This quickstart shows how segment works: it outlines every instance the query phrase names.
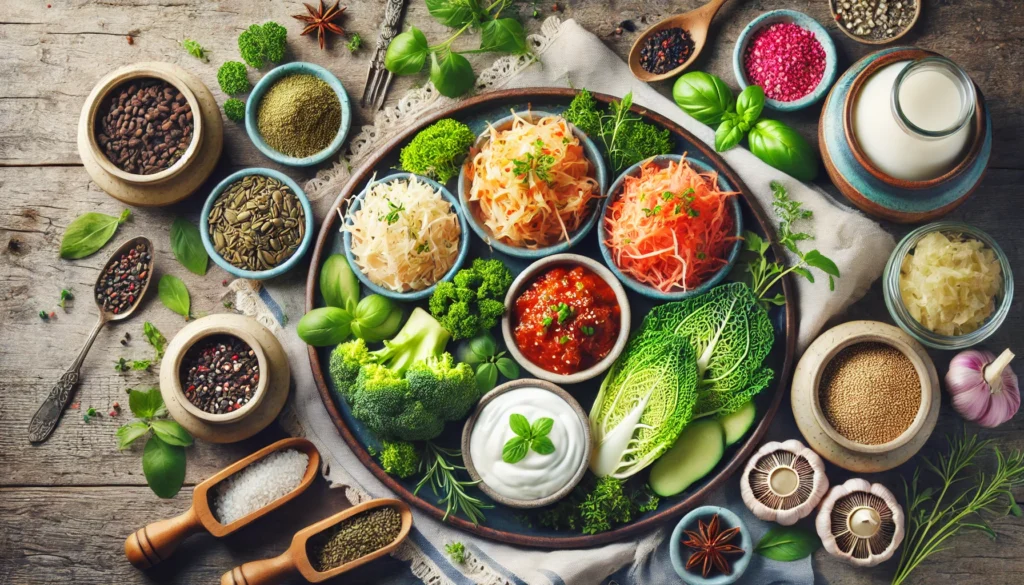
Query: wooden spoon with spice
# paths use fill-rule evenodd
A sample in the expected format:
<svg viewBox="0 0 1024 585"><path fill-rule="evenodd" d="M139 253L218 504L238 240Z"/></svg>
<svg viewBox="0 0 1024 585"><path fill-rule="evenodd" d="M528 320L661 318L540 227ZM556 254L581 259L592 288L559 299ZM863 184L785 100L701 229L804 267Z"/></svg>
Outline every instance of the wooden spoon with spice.
<svg viewBox="0 0 1024 585"><path fill-rule="evenodd" d="M89 335L77 358L52 389L31 419L29 427L29 440L33 443L42 443L53 433L61 417L71 400L72 391L79 381L81 366L99 333L108 322L127 319L135 312L146 292L151 281L154 258L154 249L149 239L140 236L129 240L116 249L104 265L95 283L92 295L99 309L99 319Z"/></svg>
<svg viewBox="0 0 1024 585"><path fill-rule="evenodd" d="M361 566L389 553L405 539L411 529L412 515L408 505L398 499L376 499L359 504L309 526L296 533L289 548L278 557L246 563L224 574L221 579L221 585L273 585L283 582L297 573L311 583L319 583Z"/></svg>
<svg viewBox="0 0 1024 585"><path fill-rule="evenodd" d="M197 485L192 492L192 506L185 512L177 517L158 521L141 528L126 539L124 547L126 557L136 568L147 569L167 559L184 539L197 532L205 530L215 537L220 538L232 533L275 510L305 491L315 478L320 466L320 455L314 445L305 438L287 438L274 443L234 463ZM216 496L216 490L213 495L210 491L224 480L272 454L289 449L300 451L308 456L307 466L297 486L283 496L227 524L222 524L211 509L212 501Z"/></svg>
<svg viewBox="0 0 1024 585"><path fill-rule="evenodd" d="M647 83L664 80L678 75L695 61L706 44L710 23L726 0L713 0L698 8L686 13L669 17L662 20L643 31L631 47L628 57L628 65L635 78ZM644 58L645 69L641 62L646 47L650 56ZM668 30L676 34L662 33ZM674 29L682 29L682 33Z"/></svg>

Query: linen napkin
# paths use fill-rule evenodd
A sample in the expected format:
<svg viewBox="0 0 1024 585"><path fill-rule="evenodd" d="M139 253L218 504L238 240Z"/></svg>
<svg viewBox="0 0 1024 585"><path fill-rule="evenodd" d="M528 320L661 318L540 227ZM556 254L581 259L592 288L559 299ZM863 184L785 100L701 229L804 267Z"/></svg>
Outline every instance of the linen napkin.
<svg viewBox="0 0 1024 585"><path fill-rule="evenodd" d="M454 584L509 585L629 585L679 582L668 560L668 526L639 538L590 549L555 551L532 550L486 541L452 529L414 510L414 529L408 540L394 555L410 562L413 574L430 585ZM771 209L770 180L780 180L815 216L808 226L817 235L813 245L836 262L843 274L832 293L821 279L814 285L801 280L798 285L800 321L799 346L804 349L827 320L860 298L880 273L895 242L877 224L833 202L825 193L803 184L770 167L739 147L723 155L767 211ZM304 309L302 285L295 280L268 282L265 287L245 281L232 282L236 308L259 319L281 339L288 354L296 384L284 423L314 442L323 456L325 477L355 502L394 495L364 468L338 434L324 408L312 379L305 345L295 336L294 325ZM715 133L686 115L668 99L633 78L624 62L594 36L571 20L562 22L553 17L544 23L542 34L529 38L535 60L504 60L481 76L480 89L570 85L619 96L632 90L636 104L665 115L710 144ZM306 186L321 219L347 178L347 170L397 131L413 123L421 115L449 105L453 102L436 94L429 85L402 98L397 108L382 111L374 126L368 127L352 140L348 156ZM756 584L788 583L793 584L814 583L810 559L789 563L772 562L756 555L741 583ZM756 542L770 526L753 518L739 499L738 481L734 479L706 503L725 505L743 517ZM445 544L456 541L465 543L469 553L466 565L453 565L442 552ZM796 430L773 429L773 436L793 436Z"/></svg>

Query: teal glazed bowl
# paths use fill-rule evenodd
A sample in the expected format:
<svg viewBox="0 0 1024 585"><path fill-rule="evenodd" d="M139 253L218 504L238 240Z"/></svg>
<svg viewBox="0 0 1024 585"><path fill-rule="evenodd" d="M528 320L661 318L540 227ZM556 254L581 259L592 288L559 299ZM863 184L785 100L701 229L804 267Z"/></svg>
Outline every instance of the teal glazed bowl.
<svg viewBox="0 0 1024 585"><path fill-rule="evenodd" d="M675 572L689 585L729 585L738 581L743 575L749 565L753 550L753 544L748 528L736 514L725 508L714 506L702 506L693 510L683 517L675 527L670 540L670 559ZM705 578L700 573L684 569L691 551L681 543L686 539L684 531L698 532L698 521L709 522L716 513L723 530L736 527L740 527L740 534L730 542L743 549L743 553L732 554L728 556L732 570L731 575L715 574Z"/></svg>
<svg viewBox="0 0 1024 585"><path fill-rule="evenodd" d="M707 280L695 288L687 291L664 292L637 280L621 271L615 262L611 251L605 243L608 236L604 219L609 212L611 202L619 195L626 177L638 175L641 165L648 161L642 161L625 170L616 180L607 192L607 196L602 203L600 227L598 229L599 249L606 264L619 280L632 290L649 298L662 301L677 301L705 293L721 282L735 266L742 247L743 220L738 195L731 197L731 205L735 227L734 232L736 239L725 264ZM679 163L683 157L679 155L657 155L649 160L664 167L670 161ZM715 172L713 168L698 160L687 157L687 162L698 171L704 173ZM735 191L734 187L720 174L717 180L721 189L728 191Z"/></svg>
<svg viewBox="0 0 1024 585"><path fill-rule="evenodd" d="M323 67L308 62L296 62L278 66L262 77L252 90L246 104L245 117L246 132L254 145L266 156L279 164L302 167L315 165L323 162L337 153L347 136L351 125L351 105L345 89L339 79ZM286 77L297 74L308 74L313 75L324 81L333 89L339 100L341 108L341 122L337 134L331 143L323 150L311 156L300 158L286 155L274 149L263 140L258 128L258 114L260 102L268 90L278 81Z"/></svg>
<svg viewBox="0 0 1024 585"><path fill-rule="evenodd" d="M509 245L495 240L490 231L476 215L476 204L468 201L470 186L466 170L471 161L467 161L462 167L458 179L458 193L465 217L470 227L488 246L502 253L515 257L534 260L555 254L566 252L584 239L597 223L599 215L599 204L592 202L589 218L575 231L571 234L568 241L561 241L556 244L541 248L526 248ZM585 156L591 164L591 176L598 181L600 195L607 192L607 169L600 151L591 139L576 127L570 124L574 135L583 147ZM555 115L544 111L517 112L518 116L532 121L543 117ZM497 130L509 129L515 117L510 115L491 124ZM478 152L489 139L489 130L485 130L478 138L471 152Z"/></svg>
<svg viewBox="0 0 1024 585"><path fill-rule="evenodd" d="M901 329L926 346L941 350L959 350L978 345L993 334L1003 323L1011 310L1014 288L1014 281L1009 259L993 238L978 228L960 222L936 222L916 229L903 238L893 251L885 267L882 279L885 304L892 318ZM1003 283L995 303L995 310L982 325L973 332L957 336L942 335L927 329L912 316L903 302L899 286L901 267L904 259L926 235L934 232L953 233L976 239L982 242L993 251L1000 265Z"/></svg>
<svg viewBox="0 0 1024 585"><path fill-rule="evenodd" d="M251 168L236 172L221 181L214 189L204 204L200 220L200 234L207 253L215 263L233 276L254 280L265 280L282 275L298 264L309 248L314 235L313 211L306 195L296 182L286 175L276 170L265 168ZM298 199L303 209L305 228L305 234L298 248L293 255L280 265L272 269L263 271L251 271L234 266L217 253L209 234L209 215L215 202L230 185L249 175L261 175L277 179L291 189Z"/></svg>
<svg viewBox="0 0 1024 585"><path fill-rule="evenodd" d="M782 112L796 111L808 107L823 98L832 86L837 74L837 53L835 45L825 28L810 16L798 11L781 9L767 12L754 19L743 29L734 46L733 57L734 73L741 90L752 84L745 73L744 58L748 45L758 31L777 23L795 24L813 33L825 52L826 63L822 77L815 89L803 97L793 101L780 101L765 97L765 107Z"/></svg>
<svg viewBox="0 0 1024 585"><path fill-rule="evenodd" d="M360 209L365 196L375 184L393 182L399 180L407 180L414 177L419 181L425 183L438 192L451 206L459 220L460 232L459 248L457 258L452 266L439 281L450 281L463 265L468 255L469 247L469 231L464 213L455 197L442 185L428 178L410 173L403 172L393 174L370 182L365 189L350 200L348 209L343 219L345 225L351 225L349 214ZM369 278L359 267L352 249L352 233L345 231L342 238L344 253L360 282L374 293L399 301L415 301L428 298L433 292L437 283L420 290L405 292L392 291L373 282Z"/></svg>

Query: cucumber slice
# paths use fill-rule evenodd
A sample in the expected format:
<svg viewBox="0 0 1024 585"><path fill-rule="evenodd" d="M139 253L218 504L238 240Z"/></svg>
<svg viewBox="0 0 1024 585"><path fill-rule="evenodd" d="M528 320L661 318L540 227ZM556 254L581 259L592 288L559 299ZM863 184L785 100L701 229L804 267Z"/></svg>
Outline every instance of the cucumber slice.
<svg viewBox="0 0 1024 585"><path fill-rule="evenodd" d="M723 457L725 446L725 432L721 424L715 419L699 419L686 426L673 446L652 465L649 480L650 487L657 495L665 497L678 494L709 473Z"/></svg>
<svg viewBox="0 0 1024 585"><path fill-rule="evenodd" d="M743 405L740 409L733 413L718 418L725 431L725 442L726 446L730 446L738 442L752 427L756 417L756 408L752 400Z"/></svg>

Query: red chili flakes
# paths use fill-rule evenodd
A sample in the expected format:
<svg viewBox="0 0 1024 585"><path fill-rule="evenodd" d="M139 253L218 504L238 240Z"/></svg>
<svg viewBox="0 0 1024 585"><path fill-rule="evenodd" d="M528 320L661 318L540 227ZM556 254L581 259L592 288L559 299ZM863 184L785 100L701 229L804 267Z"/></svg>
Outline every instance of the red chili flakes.
<svg viewBox="0 0 1024 585"><path fill-rule="evenodd" d="M762 87L768 98L785 102L795 101L811 93L820 82L824 74L826 59L824 48L812 32L795 24L785 23L776 23L755 33L747 47L744 58L744 69L749 82Z"/></svg>

